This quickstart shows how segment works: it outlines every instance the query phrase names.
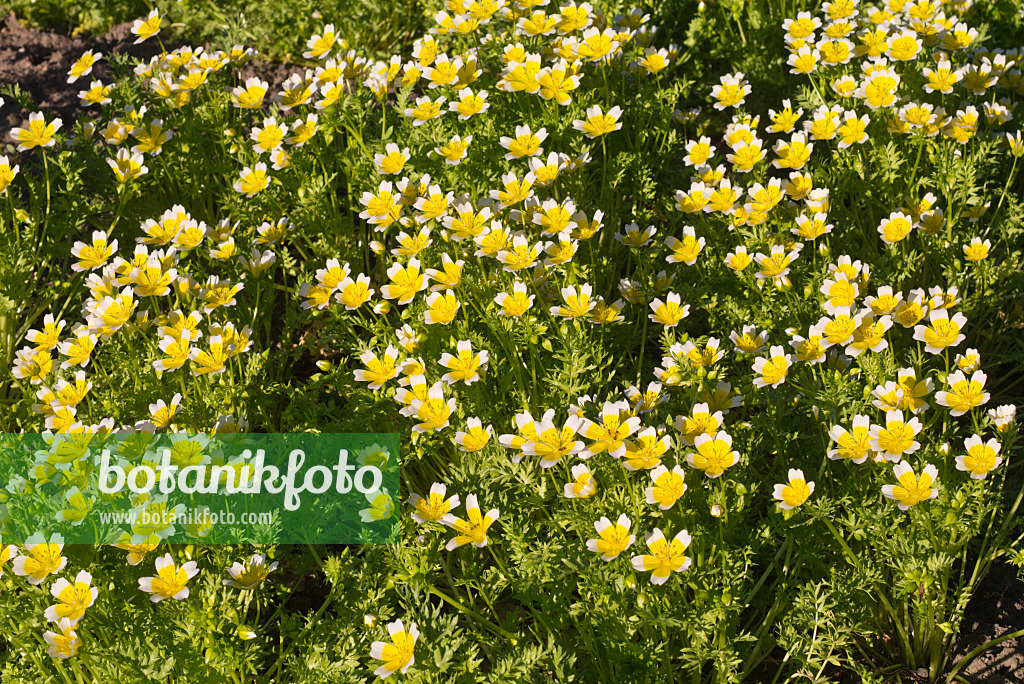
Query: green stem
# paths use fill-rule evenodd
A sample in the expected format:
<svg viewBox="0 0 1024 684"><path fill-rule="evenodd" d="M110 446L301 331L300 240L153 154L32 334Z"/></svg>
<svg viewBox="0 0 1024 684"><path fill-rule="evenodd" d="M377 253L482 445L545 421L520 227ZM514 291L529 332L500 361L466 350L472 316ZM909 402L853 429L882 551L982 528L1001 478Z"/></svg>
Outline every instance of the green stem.
<svg viewBox="0 0 1024 684"><path fill-rule="evenodd" d="M303 643L306 635L313 626L319 624L319 619L326 610L333 602L336 596L335 591L332 591L311 619L307 625L291 642L281 653L268 673L266 677L260 681L264 683L268 683L272 681L276 681L275 678L282 665L283 661L298 644Z"/></svg>
<svg viewBox="0 0 1024 684"><path fill-rule="evenodd" d="M918 133L918 144L915 162L908 186L909 191L913 192L923 148L924 146L924 133Z"/></svg>
<svg viewBox="0 0 1024 684"><path fill-rule="evenodd" d="M888 614L896 630L905 654L910 655L912 651L907 633L901 621L877 582L873 584L877 597ZM861 572L865 576L863 568L857 557L832 523L822 516L820 519L839 544L847 561Z"/></svg>
<svg viewBox="0 0 1024 684"><path fill-rule="evenodd" d="M453 607L473 618L481 625L496 635L508 639L514 644L518 644L518 637L498 626L494 624L478 613L469 608L460 602L450 597L440 590L433 586L427 587L428 592L443 600Z"/></svg>
<svg viewBox="0 0 1024 684"><path fill-rule="evenodd" d="M957 677L957 673L966 665L981 653L990 648L1002 642L1024 636L1024 628L991 640L972 650L957 662L947 676L947 682L951 682Z"/></svg>
<svg viewBox="0 0 1024 684"><path fill-rule="evenodd" d="M49 225L49 220L51 201L51 184L48 160L48 156L44 150L42 155L44 166L44 171L46 199L45 211L42 228L39 234L36 249L39 250L43 245Z"/></svg>
<svg viewBox="0 0 1024 684"><path fill-rule="evenodd" d="M1015 155L1007 181L1004 187L998 204L993 215L993 222L998 214L1009 189L1015 177L1015 171L1017 163L1019 157Z"/></svg>
<svg viewBox="0 0 1024 684"><path fill-rule="evenodd" d="M486 548L499 567L501 571L503 576L507 578L508 574L505 564L495 552L489 543Z"/></svg>

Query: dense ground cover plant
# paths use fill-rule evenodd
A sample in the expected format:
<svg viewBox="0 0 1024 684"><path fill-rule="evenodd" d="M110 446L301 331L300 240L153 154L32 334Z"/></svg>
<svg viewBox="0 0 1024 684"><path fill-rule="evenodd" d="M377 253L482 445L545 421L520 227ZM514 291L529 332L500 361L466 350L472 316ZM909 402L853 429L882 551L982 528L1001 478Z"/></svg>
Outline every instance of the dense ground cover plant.
<svg viewBox="0 0 1024 684"><path fill-rule="evenodd" d="M700 41L674 46L644 11L568 4L449 3L409 51L378 61L347 47L333 24L319 24L302 57L309 62L277 92L238 72L253 50L183 48L123 70L116 84L92 81L89 55L71 71L96 114L65 122L33 112L1 161L5 357L12 379L3 386L5 431L392 431L404 434L405 535L398 547L171 547L128 541L118 549L10 545L0 552L5 617L5 681L150 681L185 675L192 681L366 681L398 671L413 681L826 681L849 669L869 682L907 671L945 677L965 606L990 564L1014 545L1022 480L1015 470L1021 347L1021 139L1013 114L1023 92L1017 50L985 47L969 3L908 2L872 7L842 0L798 13L768 4L758 16L777 22L781 89L758 93L742 70L691 81L688 58ZM95 464L41 465L6 487L72 488ZM695 22L743 27L754 9L708 2ZM159 10L137 21L139 40L159 40L165 24ZM32 104L10 88L5 106Z"/></svg>
<svg viewBox="0 0 1024 684"><path fill-rule="evenodd" d="M322 25L322 17L330 17L346 40L365 54L379 56L382 52L410 44L414 37L425 30L432 13L429 7L415 1L401 5L360 0L317 2L298 0L289 4L287 12L271 2L252 2L181 0L154 3L135 0L108 0L100 3L75 0L13 0L5 4L5 12L14 12L22 23L35 27L56 28L67 35L78 36L103 35L157 9L162 17L162 40L175 43L219 42L228 41L259 45L264 57L288 61L300 60L306 40L312 31Z"/></svg>

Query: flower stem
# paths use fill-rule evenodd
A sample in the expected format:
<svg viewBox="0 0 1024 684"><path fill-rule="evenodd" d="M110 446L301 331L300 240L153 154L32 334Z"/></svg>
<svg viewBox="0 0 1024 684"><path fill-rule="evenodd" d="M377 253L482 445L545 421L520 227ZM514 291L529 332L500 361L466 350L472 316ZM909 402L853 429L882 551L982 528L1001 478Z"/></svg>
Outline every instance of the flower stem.
<svg viewBox="0 0 1024 684"><path fill-rule="evenodd" d="M450 597L440 590L433 586L428 586L428 592L440 598L456 609L475 619L479 624L495 634L509 640L514 644L518 643L518 637L489 621L478 613L469 608L460 602Z"/></svg>

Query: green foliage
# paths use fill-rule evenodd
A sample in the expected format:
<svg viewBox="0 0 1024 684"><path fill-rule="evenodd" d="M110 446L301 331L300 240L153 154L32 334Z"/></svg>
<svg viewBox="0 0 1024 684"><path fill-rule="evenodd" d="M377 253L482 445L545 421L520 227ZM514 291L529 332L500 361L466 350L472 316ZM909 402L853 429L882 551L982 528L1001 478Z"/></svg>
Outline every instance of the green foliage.
<svg viewBox="0 0 1024 684"><path fill-rule="evenodd" d="M933 44L895 68L899 97L943 107L949 121L903 134L893 131L902 100L876 107L831 89L840 74L864 78L862 58L799 77L788 68L782 21L817 5L766 1L657 2L649 23L614 3L593 19L632 37L610 61L580 59L568 72L581 80L566 104L515 88L504 48L520 43L547 69L556 68L554 36L519 36L502 16L468 34L435 35L449 56L475 57L480 73L434 88L414 68L413 42L437 27L438 3L204 3L163 3L169 37L229 50L240 42L296 63L299 77L326 64L301 57L309 38L334 22L345 74L337 101L326 77L309 101L288 110L270 91L259 109L236 106L246 56L237 54L187 87L184 52L164 56L144 78L125 57L115 61L116 84L97 116L63 123L53 147L4 151L21 170L0 196L0 349L8 374L0 383L0 428L10 432L111 427L402 433L403 491L391 493L405 524L398 546L159 547L131 566L123 548L64 548L68 566L36 586L0 561L0 677L5 681L373 682L372 646L396 619L420 630L408 682L837 681L851 671L867 682L926 669L930 682L948 675L965 608L991 564L1004 555L1022 562L1016 544L1021 488L1016 427L990 408L1019 403L1024 351L1021 167L1006 140L1016 125L986 119L986 104L1020 105L1021 89L1006 77L976 94L962 85L946 96L922 90ZM823 105L870 115L865 137L816 135L804 173L815 190L801 192L774 145L795 140L768 118L786 98L810 125ZM70 580L87 569L100 596L76 628L81 650L66 660L47 656L45 612L57 574ZM416 523L405 498L426 495L437 482L462 501L452 514L465 519L470 496L499 513L483 545L446 546L457 535L451 518ZM148 5L60 1L14 4L28 20L94 33L147 13ZM877 436L897 406L911 419L910 391L925 401L912 442L893 456L878 443L847 459L841 435L867 418ZM136 244L168 250L146 222L177 206L203 228L201 243L129 265ZM164 552L199 565L187 599L152 603L139 584ZM1021 21L1008 3L993 1L962 14L991 44L1009 46ZM174 136L142 155L148 172L120 182L109 162L139 143L138 127L158 121ZM957 369L974 371L966 350L977 350L989 399L957 416L947 404ZM630 561L655 554L655 528L668 540L685 531L687 565L674 567L663 585ZM607 562L587 547L601 520L628 516L634 541ZM98 342L77 366L68 348L36 342L48 314L67 323L58 340L70 344L76 322ZM224 586L228 568L257 552L280 565L254 590ZM688 489L671 507L648 503L654 465L681 468ZM160 366L181 336L174 314L202 313L194 353L178 369ZM972 479L961 462L972 436L999 440L1003 461ZM827 287L852 282L856 330L824 346L825 324L846 311ZM253 148L272 116L292 134L315 114L315 134L270 153ZM966 315L963 338L935 351L925 337L939 310ZM530 199L501 199L508 173L520 180L551 152L559 169L549 183L536 171ZM462 120L446 109L464 86L489 92L487 111ZM71 248L95 233L119 247L86 272ZM743 102L716 108L712 87L741 71L753 90ZM462 382L442 360L466 344L489 359ZM621 109L619 129L592 137L581 132L593 106ZM432 273L406 301L391 290L413 258ZM484 236L493 227L525 238L529 267L517 265L511 241L489 251ZM765 153L747 170L732 162L745 125ZM724 435L737 455L716 474L702 445ZM603 420L632 421L619 449L597 447ZM503 140L545 130L532 167ZM544 232L540 214L571 201L574 227ZM45 478L70 486L84 462L59 472L37 471L1 495ZM911 217L914 230L899 240L883 239L879 230L894 213ZM724 207L688 210L686 202L727 188L738 192ZM419 124L405 111L442 95L445 114ZM377 94L366 84L394 53L403 66ZM467 204L484 218L476 241L453 222ZM894 463L905 462L915 477L936 470L915 501ZM340 271L374 290L346 308ZM647 47L667 49L669 67L653 74L639 63ZM377 171L392 143L410 156L397 175ZM115 327L101 313L120 296L136 308ZM456 136L473 139L458 165L438 151ZM269 184L250 193L234 189L261 162ZM694 162L687 147L706 135L715 151L706 165ZM449 289L460 305L449 322L431 302ZM372 207L388 193L402 197L392 223ZM980 65L990 54L973 48L952 54L957 66ZM513 316L501 302L521 288L532 307ZM166 292L146 292L147 268L168 277ZM238 287L229 303L210 298L218 279ZM227 341L224 362L203 365L216 337ZM3 90L8 106L35 107L16 86ZM785 505L800 479L815 486L805 501ZM990 241L988 256L964 258L972 238ZM177 395L181 408L162 422L155 406ZM902 299L867 313L887 286ZM67 398L79 370L91 385L80 397ZM490 438L477 449L471 445L474 418ZM780 190L764 212L757 186ZM357 377L386 368L379 389ZM799 227L820 214L823 230L810 235ZM457 285L442 273L449 261L462 267ZM630 245L628 226L655 231ZM874 344L862 344L873 322L884 327ZM893 388L908 368L921 384ZM671 321L670 294L689 309ZM766 343L746 350L738 337L746 333ZM776 382L760 367L784 362ZM755 262L737 268L741 246Z"/></svg>

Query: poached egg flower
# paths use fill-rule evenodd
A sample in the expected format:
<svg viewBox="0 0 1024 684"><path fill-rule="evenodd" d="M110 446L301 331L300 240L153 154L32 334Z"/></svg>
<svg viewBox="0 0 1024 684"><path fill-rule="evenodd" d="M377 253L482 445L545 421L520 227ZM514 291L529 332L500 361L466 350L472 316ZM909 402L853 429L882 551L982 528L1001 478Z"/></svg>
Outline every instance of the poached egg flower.
<svg viewBox="0 0 1024 684"><path fill-rule="evenodd" d="M593 523L599 537L587 540L587 547L590 552L601 554L601 559L606 562L613 560L633 544L636 536L629 533L631 522L626 514L621 514L614 524L606 516Z"/></svg>
<svg viewBox="0 0 1024 684"><path fill-rule="evenodd" d="M620 119L622 111L617 105L604 114L600 106L595 105L586 109L586 120L573 120L573 128L584 133L589 139L595 139L622 128Z"/></svg>
<svg viewBox="0 0 1024 684"><path fill-rule="evenodd" d="M814 482L807 482L801 469L790 469L787 474L788 482L784 484L778 484L774 485L773 497L779 501L779 507L785 510L791 510L803 504L814 491Z"/></svg>
<svg viewBox="0 0 1024 684"><path fill-rule="evenodd" d="M665 538L664 533L656 527L646 540L650 554L634 556L631 561L634 569L641 572L651 571L650 580L652 584L659 585L664 584L673 572L682 572L688 569L692 564L692 560L684 554L691 542L691 537L687 530L682 530L670 541Z"/></svg>
<svg viewBox="0 0 1024 684"><path fill-rule="evenodd" d="M140 590L150 594L150 600L155 603L170 598L176 600L182 600L188 597L190 590L186 585L198 572L198 564L194 561L189 561L180 566L176 566L170 552L155 560L157 575L153 577L145 577L138 580Z"/></svg>
<svg viewBox="0 0 1024 684"><path fill-rule="evenodd" d="M487 532L499 516L498 508L493 508L485 513L481 511L476 494L469 494L466 499L466 519L459 518L449 513L441 517L441 522L457 532L457 536L451 539L446 546L446 550L451 551L466 544L472 544L480 549L488 544Z"/></svg>
<svg viewBox="0 0 1024 684"><path fill-rule="evenodd" d="M375 641L371 645L370 657L384 662L374 672L375 676L385 679L397 672L404 673L415 663L414 648L420 633L415 623L412 623L407 632L401 620L397 620L387 625L388 633L392 641L388 642Z"/></svg>
<svg viewBox="0 0 1024 684"><path fill-rule="evenodd" d="M893 467L893 471L899 483L895 485L883 485L882 494L887 498L897 501L900 509L905 510L923 501L936 498L939 491L933 486L938 476L938 471L934 465L927 464L919 477L906 461L901 461Z"/></svg>

